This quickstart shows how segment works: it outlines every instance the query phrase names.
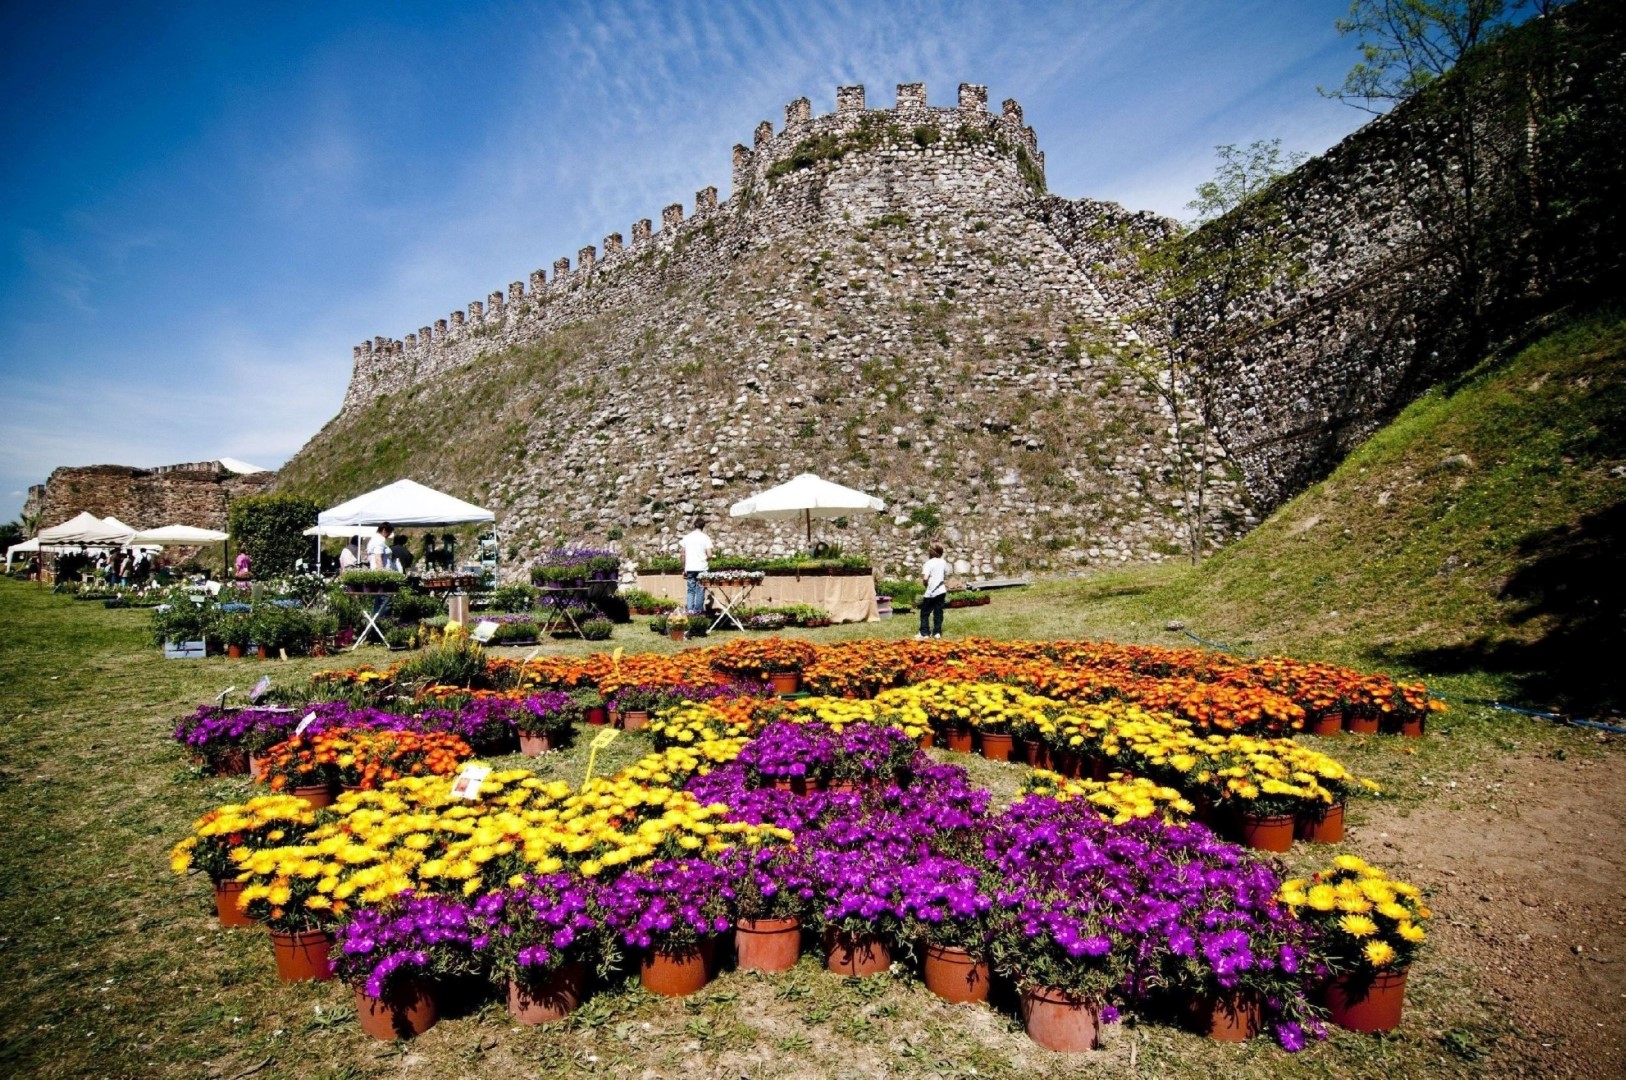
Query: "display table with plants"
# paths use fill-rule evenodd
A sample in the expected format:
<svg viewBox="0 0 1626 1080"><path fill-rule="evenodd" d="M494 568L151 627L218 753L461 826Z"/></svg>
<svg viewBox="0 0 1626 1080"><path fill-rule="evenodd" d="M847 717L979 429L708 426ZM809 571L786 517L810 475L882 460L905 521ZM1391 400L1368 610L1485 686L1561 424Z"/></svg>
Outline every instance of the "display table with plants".
<svg viewBox="0 0 1626 1080"><path fill-rule="evenodd" d="M868 559L855 557L759 559L723 556L712 559L709 573L719 576L718 581L750 581L752 604L772 606L808 605L825 613L832 623L868 622L877 619L873 570ZM683 601L686 585L679 560L662 556L638 561L636 588L641 592L660 599Z"/></svg>

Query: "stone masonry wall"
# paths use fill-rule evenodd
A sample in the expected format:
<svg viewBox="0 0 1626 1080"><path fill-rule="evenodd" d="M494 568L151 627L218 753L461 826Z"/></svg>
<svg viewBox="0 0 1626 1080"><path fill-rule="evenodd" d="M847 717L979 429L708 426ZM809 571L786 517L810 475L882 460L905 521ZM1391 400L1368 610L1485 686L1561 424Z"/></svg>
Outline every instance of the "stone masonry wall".
<svg viewBox="0 0 1626 1080"><path fill-rule="evenodd" d="M147 469L115 465L55 468L45 484L31 486L24 513L39 513L42 528L56 525L84 511L99 517L112 516L137 529L149 529L171 524L183 524L219 530L226 530L228 501L246 495L264 493L274 481L275 473L234 474L222 468L218 462L198 462Z"/></svg>

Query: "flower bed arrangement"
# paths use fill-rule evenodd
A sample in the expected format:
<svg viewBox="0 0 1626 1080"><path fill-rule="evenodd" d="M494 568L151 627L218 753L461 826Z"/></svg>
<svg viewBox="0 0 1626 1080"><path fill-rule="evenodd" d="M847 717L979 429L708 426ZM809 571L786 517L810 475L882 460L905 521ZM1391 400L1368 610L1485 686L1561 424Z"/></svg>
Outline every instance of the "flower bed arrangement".
<svg viewBox="0 0 1626 1080"><path fill-rule="evenodd" d="M362 569L347 571L341 575L339 581L342 588L347 592L366 595L398 592L407 581L406 575L399 572L384 570Z"/></svg>
<svg viewBox="0 0 1626 1080"><path fill-rule="evenodd" d="M753 950L787 923L823 934L827 966L848 975L874 971L916 952L938 993L985 993L989 978L1006 978L1021 992L1023 1016L1035 1040L1062 1049L1086 1049L1118 1008L1156 1019L1177 1002L1191 1022L1221 1039L1269 1029L1290 1050L1317 1032L1309 1001L1324 973L1371 978L1405 968L1428 913L1415 890L1348 856L1315 878L1281 882L1273 868L1191 819L1253 804L1332 805L1364 786L1335 760L1287 737L1228 733L1099 687L1188 679L1201 686L1281 692L1297 673L1288 666L1269 673L1276 689L1236 682L1244 668L1227 657L1203 666L1165 651L972 643L875 651L750 640L673 656L494 661L464 671L464 685L428 681L406 669L330 674L323 684L367 697L379 686L430 704L411 718L333 702L302 736L277 745L271 783L337 773L357 748L454 737L393 726L462 726L491 734L581 723L586 692L652 709L655 750L616 774L575 787L515 769L490 772L473 799L452 799L450 776L434 768L415 773L395 751L381 758L400 778L345 794L321 811L295 798L223 808L174 853L177 870L196 866L242 885L242 908L281 934L339 932L339 971L394 1025L401 1005L387 1000L396 984L467 970L484 974L523 1020L541 997L579 1003L585 969L637 969L656 992L688 992L710 975L707 951L732 930ZM997 813L957 766L937 764L917 747L924 735L958 726L1038 741L1058 758L1056 769L1033 772L1017 802ZM901 685L872 697L772 698L733 678L770 671L756 647L790 644L800 660L895 670ZM1326 985L1326 999L1360 1007L1368 990ZM1307 673L1292 693L1328 685L1324 673ZM318 730L353 711L367 724ZM995 669L1017 674L1010 683L981 682Z"/></svg>

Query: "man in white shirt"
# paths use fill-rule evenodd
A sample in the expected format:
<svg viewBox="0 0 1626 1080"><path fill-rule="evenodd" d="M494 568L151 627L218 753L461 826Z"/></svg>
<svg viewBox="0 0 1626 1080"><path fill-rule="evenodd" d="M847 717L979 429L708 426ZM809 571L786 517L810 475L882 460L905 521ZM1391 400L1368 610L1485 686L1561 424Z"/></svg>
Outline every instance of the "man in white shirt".
<svg viewBox="0 0 1626 1080"><path fill-rule="evenodd" d="M366 551L369 568L376 570L393 570L391 563L393 559L390 542L393 531L391 524L385 523L379 526L374 536L368 540Z"/></svg>
<svg viewBox="0 0 1626 1080"><path fill-rule="evenodd" d="M686 581L686 612L692 615L701 613L704 609L705 599L704 589L698 576L709 569L709 555L714 548L714 544L704 531L705 519L697 516L693 522L692 531L682 537L679 542L684 562L683 568Z"/></svg>
<svg viewBox="0 0 1626 1080"><path fill-rule="evenodd" d="M920 619L917 639L925 639L929 633L932 638L941 638L947 591L946 580L948 572L948 565L943 557L945 549L939 544L932 544L922 572L925 590L920 603Z"/></svg>
<svg viewBox="0 0 1626 1080"><path fill-rule="evenodd" d="M338 560L339 568L341 572L357 568L361 561L357 553L359 539L346 543L341 550Z"/></svg>

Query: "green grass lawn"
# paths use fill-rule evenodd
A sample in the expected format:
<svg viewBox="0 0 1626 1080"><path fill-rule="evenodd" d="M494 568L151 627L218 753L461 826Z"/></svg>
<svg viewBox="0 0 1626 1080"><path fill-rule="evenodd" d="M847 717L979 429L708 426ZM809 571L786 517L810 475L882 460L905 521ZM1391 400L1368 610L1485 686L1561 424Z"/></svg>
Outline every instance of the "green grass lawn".
<svg viewBox="0 0 1626 1080"><path fill-rule="evenodd" d="M359 1033L340 985L279 985L264 932L219 930L202 882L171 875L166 852L201 812L251 794L247 781L199 776L168 737L172 720L229 685L246 686L266 672L281 685L346 661L165 661L147 639L145 613L76 602L12 580L0 584L0 875L0 943L8 971L0 987L0 1073L19 1076L247 1076L276 1077L422 1075L1083 1076L1106 1071L1152 1076L1376 1076L1475 1073L1495 1025L1471 971L1447 952L1418 967L1410 1019L1399 1034L1381 1041L1341 1035L1294 1058L1259 1040L1240 1048L1214 1045L1163 1024L1112 1028L1108 1048L1086 1060L1065 1059L1034 1048L1004 1012L942 1005L912 979L839 980L809 959L786 977L728 973L697 998L656 1000L632 985L603 988L569 1023L544 1029L516 1029L497 1004L447 1021L410 1045L382 1046ZM1365 804L1355 815L1350 848L1378 860L1386 853L1363 823L1375 815L1426 810L1431 785L1517 748L1578 757L1602 753L1591 736L1520 718L1467 709L1452 712L1421 745L1388 738L1338 743L1337 751L1394 789L1390 800ZM1100 637L1171 642L1148 599L1168 575L1162 572L1043 584L1022 593L1001 593L990 607L948 613L952 636ZM1008 798L1023 769L956 756L977 781ZM817 640L914 633L910 619L805 632ZM586 755L579 747L536 763L548 775L580 780ZM673 643L637 627L618 629L613 646L668 651ZM648 748L642 736L626 734L600 760L610 772ZM1300 868L1328 853L1299 849L1291 859ZM581 644L549 643L546 651L583 652ZM379 662L392 658L377 650L359 656Z"/></svg>

